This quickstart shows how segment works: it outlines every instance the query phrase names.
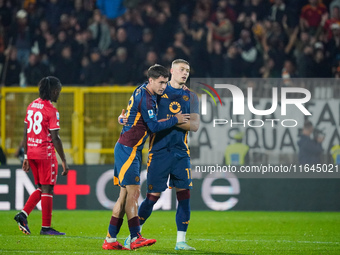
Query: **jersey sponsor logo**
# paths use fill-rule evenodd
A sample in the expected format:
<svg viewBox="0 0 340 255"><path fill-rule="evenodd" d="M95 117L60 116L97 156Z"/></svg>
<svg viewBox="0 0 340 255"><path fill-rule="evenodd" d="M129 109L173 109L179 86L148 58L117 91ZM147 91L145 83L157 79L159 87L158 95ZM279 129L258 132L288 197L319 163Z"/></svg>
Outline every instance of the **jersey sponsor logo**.
<svg viewBox="0 0 340 255"><path fill-rule="evenodd" d="M28 139L28 143L29 142L41 144L42 143L42 139L32 138L33 137L28 137L27 141Z"/></svg>
<svg viewBox="0 0 340 255"><path fill-rule="evenodd" d="M154 118L155 116L154 111L152 110L148 110L148 114L150 118Z"/></svg>
<svg viewBox="0 0 340 255"><path fill-rule="evenodd" d="M56 112L56 117L58 121L59 119L60 115L59 117L59 112Z"/></svg>
<svg viewBox="0 0 340 255"><path fill-rule="evenodd" d="M183 100L188 101L189 99L189 97L185 95L183 96Z"/></svg>
<svg viewBox="0 0 340 255"><path fill-rule="evenodd" d="M167 94L164 94L160 97L163 98L168 98Z"/></svg>
<svg viewBox="0 0 340 255"><path fill-rule="evenodd" d="M174 101L170 103L169 108L169 109L171 112L176 114L177 113L181 110L181 106L178 102Z"/></svg>

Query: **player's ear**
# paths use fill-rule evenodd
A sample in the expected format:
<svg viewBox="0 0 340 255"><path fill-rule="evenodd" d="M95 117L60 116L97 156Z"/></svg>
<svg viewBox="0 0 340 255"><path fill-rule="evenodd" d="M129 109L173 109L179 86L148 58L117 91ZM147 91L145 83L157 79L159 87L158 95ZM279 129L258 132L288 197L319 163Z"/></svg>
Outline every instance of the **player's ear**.
<svg viewBox="0 0 340 255"><path fill-rule="evenodd" d="M148 79L149 83L152 83L152 79L153 81L152 77L149 77Z"/></svg>
<svg viewBox="0 0 340 255"><path fill-rule="evenodd" d="M57 96L59 92L59 89L57 88L52 91L52 92L54 96Z"/></svg>

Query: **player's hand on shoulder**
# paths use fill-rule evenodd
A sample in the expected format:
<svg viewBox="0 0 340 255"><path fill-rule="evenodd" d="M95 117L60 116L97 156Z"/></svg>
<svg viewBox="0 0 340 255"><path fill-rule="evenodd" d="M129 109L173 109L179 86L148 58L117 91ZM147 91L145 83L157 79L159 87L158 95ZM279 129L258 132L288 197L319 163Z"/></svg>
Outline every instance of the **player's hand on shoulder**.
<svg viewBox="0 0 340 255"><path fill-rule="evenodd" d="M24 159L22 167L23 171L27 173L29 172L29 167L30 169L29 163L27 159Z"/></svg>
<svg viewBox="0 0 340 255"><path fill-rule="evenodd" d="M125 113L125 109L122 109L122 111L119 117L118 116L118 121L120 125L125 125L127 122L127 118Z"/></svg>
<svg viewBox="0 0 340 255"><path fill-rule="evenodd" d="M178 124L182 124L187 122L190 118L190 114L182 114L182 111L181 111L174 116L177 117L178 121L177 125Z"/></svg>
<svg viewBox="0 0 340 255"><path fill-rule="evenodd" d="M62 161L63 172L61 174L62 176L66 176L68 173L69 169L68 165L66 161Z"/></svg>

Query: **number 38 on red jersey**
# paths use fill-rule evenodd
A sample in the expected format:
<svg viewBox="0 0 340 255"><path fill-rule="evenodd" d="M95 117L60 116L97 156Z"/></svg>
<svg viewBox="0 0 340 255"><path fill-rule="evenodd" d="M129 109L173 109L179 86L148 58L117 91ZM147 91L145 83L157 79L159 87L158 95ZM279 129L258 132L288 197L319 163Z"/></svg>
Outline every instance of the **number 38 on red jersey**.
<svg viewBox="0 0 340 255"><path fill-rule="evenodd" d="M29 159L47 159L55 157L55 153L54 148L51 137L50 130L56 130L60 129L59 124L59 114L57 110L49 100L43 100L39 98L31 103L27 108L27 111L25 121L27 125L27 155Z"/></svg>

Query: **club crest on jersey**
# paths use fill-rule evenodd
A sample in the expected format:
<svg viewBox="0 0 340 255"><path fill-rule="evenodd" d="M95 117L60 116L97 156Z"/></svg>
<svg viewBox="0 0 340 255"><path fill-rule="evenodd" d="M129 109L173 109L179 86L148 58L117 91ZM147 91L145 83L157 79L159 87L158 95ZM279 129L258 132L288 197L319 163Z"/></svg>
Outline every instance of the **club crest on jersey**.
<svg viewBox="0 0 340 255"><path fill-rule="evenodd" d="M135 95L136 96L142 91L139 89L137 89Z"/></svg>
<svg viewBox="0 0 340 255"><path fill-rule="evenodd" d="M56 117L58 121L59 119L59 112L56 112Z"/></svg>
<svg viewBox="0 0 340 255"><path fill-rule="evenodd" d="M154 111L152 110L148 110L148 114L150 118L154 118L155 116Z"/></svg>
<svg viewBox="0 0 340 255"><path fill-rule="evenodd" d="M189 97L185 95L183 96L183 100L188 101L189 99Z"/></svg>
<svg viewBox="0 0 340 255"><path fill-rule="evenodd" d="M170 111L175 114L177 113L181 110L181 106L178 102L174 101L170 103L169 108Z"/></svg>

